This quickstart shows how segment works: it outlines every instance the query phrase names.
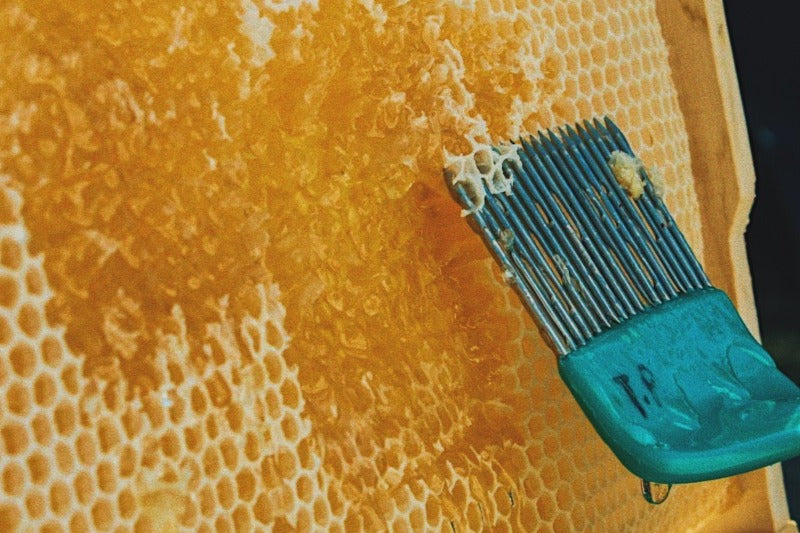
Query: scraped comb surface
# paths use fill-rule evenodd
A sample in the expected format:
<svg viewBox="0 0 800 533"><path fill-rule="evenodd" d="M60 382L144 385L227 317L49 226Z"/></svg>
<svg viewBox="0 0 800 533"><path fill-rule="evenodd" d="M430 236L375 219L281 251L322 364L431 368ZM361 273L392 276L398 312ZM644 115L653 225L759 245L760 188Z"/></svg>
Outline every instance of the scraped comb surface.
<svg viewBox="0 0 800 533"><path fill-rule="evenodd" d="M506 161L503 171L515 181L509 194L487 194L483 208L476 208L468 188L456 185L456 192L470 212L490 248L505 270L505 278L515 287L561 354L574 350L599 333L647 308L708 285L708 279L643 170L636 169L645 181L644 194L634 201L618 184L609 162L615 152L625 152L632 156L631 149L613 122L607 119L604 124L597 121L546 133L520 142L519 161Z"/></svg>

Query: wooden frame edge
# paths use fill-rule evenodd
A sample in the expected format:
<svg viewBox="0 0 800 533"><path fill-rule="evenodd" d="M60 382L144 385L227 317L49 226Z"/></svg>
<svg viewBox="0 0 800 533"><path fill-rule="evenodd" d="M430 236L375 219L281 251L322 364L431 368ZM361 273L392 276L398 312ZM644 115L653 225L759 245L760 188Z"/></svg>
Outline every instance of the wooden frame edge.
<svg viewBox="0 0 800 533"><path fill-rule="evenodd" d="M734 301L743 319L753 333L758 337L758 325L744 235L755 195L755 176L742 103L730 43L722 0L657 0L656 4L663 35L668 46L670 65L689 139L696 193L701 206L705 253L702 259L706 270L714 285L726 291ZM780 463L762 470L773 530L785 533L798 531L795 522L790 519Z"/></svg>

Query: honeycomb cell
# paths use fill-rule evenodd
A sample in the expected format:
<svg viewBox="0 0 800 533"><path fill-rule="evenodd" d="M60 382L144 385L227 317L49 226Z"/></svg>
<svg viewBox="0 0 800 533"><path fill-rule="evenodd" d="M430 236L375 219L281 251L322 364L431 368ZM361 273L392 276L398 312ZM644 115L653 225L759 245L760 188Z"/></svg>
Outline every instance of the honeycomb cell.
<svg viewBox="0 0 800 533"><path fill-rule="evenodd" d="M114 509L110 502L104 499L101 499L94 504L91 509L92 521L95 528L102 531L110 530L114 522Z"/></svg>
<svg viewBox="0 0 800 533"><path fill-rule="evenodd" d="M56 480L50 485L49 494L49 506L51 511L57 515L61 516L65 516L71 508L72 494L70 487L65 482L60 480Z"/></svg>
<svg viewBox="0 0 800 533"><path fill-rule="evenodd" d="M281 427L283 435L285 440L289 442L294 442L298 440L299 430L297 422L293 416L287 416L281 420Z"/></svg>
<svg viewBox="0 0 800 533"><path fill-rule="evenodd" d="M253 431L248 431L245 436L244 453L248 461L254 462L258 460L260 455L260 448L258 439ZM188 438L187 436L187 447L188 445Z"/></svg>
<svg viewBox="0 0 800 533"><path fill-rule="evenodd" d="M81 471L75 476L73 483L74 492L78 500L81 504L86 505L93 501L95 488L94 482L90 474L85 471Z"/></svg>
<svg viewBox="0 0 800 533"><path fill-rule="evenodd" d="M0 224L8 225L18 222L18 205L9 195L7 191L3 191L0 194Z"/></svg>
<svg viewBox="0 0 800 533"><path fill-rule="evenodd" d="M188 501L185 506L184 510L180 517L180 526L186 528L193 530L196 530L199 517L199 513L197 505L194 501ZM248 527L243 531L248 531L252 530L252 527Z"/></svg>
<svg viewBox="0 0 800 533"><path fill-rule="evenodd" d="M123 478L127 478L133 475L136 468L137 454L128 444L122 448L122 450L117 457L119 462L118 468L119 476Z"/></svg>
<svg viewBox="0 0 800 533"><path fill-rule="evenodd" d="M205 413L207 407L207 403L206 399L205 394L198 386L194 386L191 391L191 405L192 409L196 414L201 415Z"/></svg>
<svg viewBox="0 0 800 533"><path fill-rule="evenodd" d="M212 404L218 407L228 405L231 398L231 394L230 387L220 373L216 372L212 377L207 380L205 384L209 399L210 399Z"/></svg>
<svg viewBox="0 0 800 533"><path fill-rule="evenodd" d="M39 312L33 304L29 303L25 303L18 309L17 322L22 332L31 339L36 339L41 331L42 325L42 318Z"/></svg>
<svg viewBox="0 0 800 533"><path fill-rule="evenodd" d="M283 449L278 451L274 464L280 477L284 479L293 479L297 471L297 461L295 456L289 449Z"/></svg>
<svg viewBox="0 0 800 533"><path fill-rule="evenodd" d="M97 439L98 439L101 451L106 454L110 453L116 450L118 445L122 442L120 433L116 425L112 420L106 418L101 420L97 424Z"/></svg>
<svg viewBox="0 0 800 533"><path fill-rule="evenodd" d="M224 509L229 510L233 505L235 501L235 490L232 482L227 477L223 477L218 482L216 488L217 500Z"/></svg>
<svg viewBox="0 0 800 533"><path fill-rule="evenodd" d="M309 511L306 507L301 507L297 513L297 517L296 521L298 530L305 531L311 530L312 522L312 518Z"/></svg>
<svg viewBox="0 0 800 533"><path fill-rule="evenodd" d="M210 440L215 440L219 435L220 429L218 423L214 417L207 417L205 427L206 434Z"/></svg>
<svg viewBox="0 0 800 533"><path fill-rule="evenodd" d="M226 533L233 533L234 530L229 518L223 515L219 515L214 522L214 527L217 532Z"/></svg>
<svg viewBox="0 0 800 533"><path fill-rule="evenodd" d="M213 517L217 506L216 503L216 499L214 494L214 490L207 485L204 485L201 489L199 494L200 510L203 515L207 517Z"/></svg>
<svg viewBox="0 0 800 533"><path fill-rule="evenodd" d="M233 404L227 407L226 412L226 417L228 425L232 431L238 433L242 431L242 426L244 415L242 408L239 405Z"/></svg>
<svg viewBox="0 0 800 533"><path fill-rule="evenodd" d="M297 496L300 501L306 502L310 502L313 496L313 484L311 480L306 475L302 475L297 479L295 489Z"/></svg>
<svg viewBox="0 0 800 533"><path fill-rule="evenodd" d="M37 405L41 407L46 408L53 404L57 390L57 384L51 375L46 372L41 372L35 379L33 385L34 398Z"/></svg>
<svg viewBox="0 0 800 533"><path fill-rule="evenodd" d="M331 515L330 503L322 498L317 498L314 502L313 509L314 521L317 526L324 526L329 523ZM424 524L424 518L423 520L423 526Z"/></svg>
<svg viewBox="0 0 800 533"><path fill-rule="evenodd" d="M175 458L181 453L181 446L180 441L177 435L174 431L170 430L163 435L161 439L161 450L165 456Z"/></svg>
<svg viewBox="0 0 800 533"><path fill-rule="evenodd" d="M14 333L8 321L4 317L0 317L0 345L7 345L12 341ZM7 363L3 363L3 367L0 371L0 380L1 382L8 373L8 369L6 367Z"/></svg>
<svg viewBox="0 0 800 533"><path fill-rule="evenodd" d="M237 474L236 479L237 494L239 499L246 501L250 501L253 499L257 485L257 481L253 473L249 470L242 470Z"/></svg>
<svg viewBox="0 0 800 533"><path fill-rule="evenodd" d="M184 428L184 445L188 451L197 454L202 449L205 442L204 438L204 434L201 428L194 426L196 427L188 427Z"/></svg>
<svg viewBox="0 0 800 533"><path fill-rule="evenodd" d="M0 240L0 265L12 270L18 270L22 264L22 248L20 243L12 238L8 237L2 237Z"/></svg>
<svg viewBox="0 0 800 533"><path fill-rule="evenodd" d="M545 492L538 497L536 501L536 508L538 516L543 520L549 522L553 520L557 512L557 505L551 493Z"/></svg>
<svg viewBox="0 0 800 533"><path fill-rule="evenodd" d="M63 436L68 436L72 434L76 427L77 421L77 414L74 405L67 401L62 401L54 408L53 416L57 432Z"/></svg>
<svg viewBox="0 0 800 533"><path fill-rule="evenodd" d="M26 477L26 473L24 468L15 462L10 462L5 465L2 475L3 490L7 496L12 497L21 495L22 493Z"/></svg>
<svg viewBox="0 0 800 533"><path fill-rule="evenodd" d="M273 518L273 516L270 510L271 505L268 497L264 492L257 497L253 510L255 519L262 524L267 524L271 522Z"/></svg>
<svg viewBox="0 0 800 533"><path fill-rule="evenodd" d="M76 365L72 364L68 364L61 372L61 383L66 391L67 392L72 395L77 395L80 389L79 384L80 380L79 375L79 371Z"/></svg>
<svg viewBox="0 0 800 533"><path fill-rule="evenodd" d="M4 531L16 531L22 520L22 514L19 508L13 504L5 503L0 503L0 528Z"/></svg>
<svg viewBox="0 0 800 533"><path fill-rule="evenodd" d="M273 356L268 356L264 361L268 378L273 384L279 384L281 380L283 369L280 361L277 357Z"/></svg>
<svg viewBox="0 0 800 533"><path fill-rule="evenodd" d="M292 381L286 380L281 387L280 392L283 403L288 409L297 409L299 406L299 392L296 385Z"/></svg>
<svg viewBox="0 0 800 533"><path fill-rule="evenodd" d="M13 371L19 376L23 378L30 378L34 373L37 364L35 351L29 344L22 342L15 345L8 354L8 358L11 364Z"/></svg>
<svg viewBox="0 0 800 533"><path fill-rule="evenodd" d="M239 455L238 447L234 441L230 438L226 438L220 443L219 447L224 463L228 470L235 471L238 465Z"/></svg>
<svg viewBox="0 0 800 533"><path fill-rule="evenodd" d="M28 447L30 439L27 431L24 426L18 423L10 422L3 425L0 429L0 436L3 440L5 453L12 455L18 455L23 453Z"/></svg>
<svg viewBox="0 0 800 533"><path fill-rule="evenodd" d="M114 465L106 461L99 463L96 470L98 488L102 491L108 494L113 494L116 492L117 480Z"/></svg>
<svg viewBox="0 0 800 533"><path fill-rule="evenodd" d="M414 507L410 512L408 516L408 521L411 531L423 531L425 528L425 518L424 511L418 507Z"/></svg>
<svg viewBox="0 0 800 533"><path fill-rule="evenodd" d="M569 515L563 513L559 513L554 520L552 526L554 533L567 533L576 530L571 523Z"/></svg>
<svg viewBox="0 0 800 533"><path fill-rule="evenodd" d="M54 449L54 454L57 467L62 474L67 474L71 473L75 462L72 449L64 442L56 442Z"/></svg>
<svg viewBox="0 0 800 533"><path fill-rule="evenodd" d="M6 394L6 405L9 411L19 416L23 416L27 415L31 408L32 401L27 387L19 382L14 382L8 386Z"/></svg>
<svg viewBox="0 0 800 533"><path fill-rule="evenodd" d="M39 452L35 452L28 456L27 461L28 470L31 480L34 484L41 485L47 482L50 475L51 466L48 458Z"/></svg>
<svg viewBox="0 0 800 533"><path fill-rule="evenodd" d="M62 347L60 342L53 336L47 336L42 340L41 349L42 357L45 363L51 367L56 368L62 360Z"/></svg>
<svg viewBox="0 0 800 533"><path fill-rule="evenodd" d="M278 418L281 413L281 402L280 397L278 392L271 388L266 391L266 400L268 411L269 416L272 418Z"/></svg>
<svg viewBox="0 0 800 533"><path fill-rule="evenodd" d="M8 308L12 308L17 302L19 295L19 291L17 281L11 276L2 275L0 278L0 306Z"/></svg>
<svg viewBox="0 0 800 533"><path fill-rule="evenodd" d="M96 463L97 457L97 447L93 435L86 431L82 431L75 440L75 449L78 456L78 460L85 466L90 467Z"/></svg>
<svg viewBox="0 0 800 533"><path fill-rule="evenodd" d="M29 517L34 520L42 517L46 511L46 501L44 496L37 490L31 490L25 498L25 508Z"/></svg>
<svg viewBox="0 0 800 533"><path fill-rule="evenodd" d="M35 267L29 267L25 275L25 286L28 294L36 296L41 296L44 290L44 277L40 268L33 266Z"/></svg>
<svg viewBox="0 0 800 533"><path fill-rule="evenodd" d="M205 450L203 458L203 466L206 477L211 478L216 477L220 470L221 463L219 453L215 447L210 447Z"/></svg>
<svg viewBox="0 0 800 533"><path fill-rule="evenodd" d="M65 531L63 526L57 522L50 521L43 524L41 528L41 533L62 533Z"/></svg>
<svg viewBox="0 0 800 533"><path fill-rule="evenodd" d="M572 487L566 484L562 484L556 491L556 499L559 509L569 512L572 508L574 503L574 496Z"/></svg>
<svg viewBox="0 0 800 533"><path fill-rule="evenodd" d="M70 532L73 533L82 533L89 532L90 530L89 522L85 515L81 512L75 512L71 517L69 522Z"/></svg>
<svg viewBox="0 0 800 533"><path fill-rule="evenodd" d="M233 531L248 531L252 530L252 523L248 509L243 506L239 506L232 512L233 526Z"/></svg>

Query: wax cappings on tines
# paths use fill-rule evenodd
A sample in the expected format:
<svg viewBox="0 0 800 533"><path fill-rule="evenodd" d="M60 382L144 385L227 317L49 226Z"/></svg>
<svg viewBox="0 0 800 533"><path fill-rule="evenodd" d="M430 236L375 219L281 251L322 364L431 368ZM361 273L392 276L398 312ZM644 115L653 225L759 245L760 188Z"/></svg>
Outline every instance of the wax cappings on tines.
<svg viewBox="0 0 800 533"><path fill-rule="evenodd" d="M503 266L506 279L513 281L524 302L535 313L559 353L568 353L599 333L647 308L709 284L707 277L655 190L640 161L633 155L623 136L612 123L596 121L518 141L517 160L504 163L503 170L515 183L511 194L487 193L482 206L474 204L474 196L457 187L468 210L485 231L491 247ZM625 183L641 182L627 193L617 186L622 173ZM514 248L506 244L513 240Z"/></svg>

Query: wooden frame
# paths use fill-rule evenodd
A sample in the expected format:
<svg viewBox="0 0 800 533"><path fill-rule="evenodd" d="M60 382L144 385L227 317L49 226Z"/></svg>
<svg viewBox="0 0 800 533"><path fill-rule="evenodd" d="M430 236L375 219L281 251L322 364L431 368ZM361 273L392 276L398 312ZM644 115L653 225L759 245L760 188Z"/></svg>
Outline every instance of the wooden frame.
<svg viewBox="0 0 800 533"><path fill-rule="evenodd" d="M745 246L744 235L753 201L755 178L744 116L725 18L722 0L657 0L657 11L663 34L669 50L669 60L689 138L692 168L701 209L705 252L702 262L713 284L727 292L735 302L743 318L753 333L758 336L758 325ZM740 476L742 492L710 529L714 531L754 531L753 527L785 533L798 531L796 524L789 517L780 464Z"/></svg>

